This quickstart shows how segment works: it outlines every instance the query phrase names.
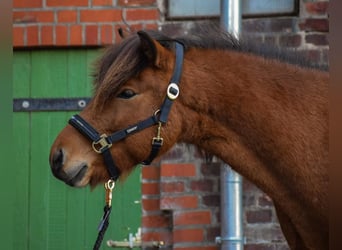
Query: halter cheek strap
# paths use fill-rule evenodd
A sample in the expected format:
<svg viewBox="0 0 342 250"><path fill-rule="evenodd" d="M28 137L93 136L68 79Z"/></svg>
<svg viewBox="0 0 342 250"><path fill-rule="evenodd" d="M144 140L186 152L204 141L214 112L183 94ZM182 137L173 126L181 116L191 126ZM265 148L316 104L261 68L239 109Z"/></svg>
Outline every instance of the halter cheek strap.
<svg viewBox="0 0 342 250"><path fill-rule="evenodd" d="M104 134L100 135L94 128L81 117L78 115L74 115L69 120L69 124L73 126L75 128L82 134L89 139L92 140L92 146L95 152L100 153L103 155L104 162L107 167L107 170L112 180L116 181L120 175L120 173L119 169L116 165L109 150L112 145L112 144L108 139L108 137ZM97 145L101 145L98 148Z"/></svg>
<svg viewBox="0 0 342 250"><path fill-rule="evenodd" d="M152 140L152 145L150 154L146 160L141 163L146 165L150 164L157 155L163 143L163 139L161 136L161 126L167 122L168 116L172 106L173 101L179 96L179 84L182 71L184 54L184 48L182 44L176 41L175 44L175 52L176 56L175 65L172 77L168 86L166 96L160 110L156 111L154 115L144 120L126 128L118 131L109 136L105 134L100 135L91 125L78 115L75 115L70 118L69 123L83 135L92 141L92 146L95 152L102 154L106 166L109 174L112 180L116 181L120 175L120 171L115 162L111 154L110 149L113 143L117 142L129 136L142 130L155 125L158 124L157 135Z"/></svg>

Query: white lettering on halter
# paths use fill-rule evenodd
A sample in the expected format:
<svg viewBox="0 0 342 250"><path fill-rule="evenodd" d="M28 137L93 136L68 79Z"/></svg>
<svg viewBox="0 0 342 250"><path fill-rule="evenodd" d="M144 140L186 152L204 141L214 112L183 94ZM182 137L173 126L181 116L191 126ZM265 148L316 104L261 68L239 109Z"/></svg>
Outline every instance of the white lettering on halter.
<svg viewBox="0 0 342 250"><path fill-rule="evenodd" d="M135 132L133 131L137 130L137 128L139 127L135 126L131 128L128 128L126 131L126 133L130 134L129 133Z"/></svg>

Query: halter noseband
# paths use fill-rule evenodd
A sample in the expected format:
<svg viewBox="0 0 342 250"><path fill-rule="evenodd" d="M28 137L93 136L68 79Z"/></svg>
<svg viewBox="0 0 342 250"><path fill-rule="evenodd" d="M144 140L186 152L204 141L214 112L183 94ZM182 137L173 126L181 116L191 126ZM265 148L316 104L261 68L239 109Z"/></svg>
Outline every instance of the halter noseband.
<svg viewBox="0 0 342 250"><path fill-rule="evenodd" d="M175 42L175 53L176 57L175 61L175 65L171 79L167 89L167 94L160 109L155 112L152 116L144 120L126 128L118 131L108 136L105 134L100 135L91 125L78 115L72 116L69 121L69 124L76 128L79 132L92 141L92 147L95 152L103 155L104 161L111 179L115 181L120 177L120 170L116 165L109 149L111 148L112 144L121 140L130 135L152 126L158 124L157 136L152 139L152 146L150 154L146 160L141 163L148 166L157 155L163 143L163 139L160 135L161 126L167 122L168 117L173 101L179 96L179 87L178 87L182 71L184 52L184 48L182 44L176 41Z"/></svg>

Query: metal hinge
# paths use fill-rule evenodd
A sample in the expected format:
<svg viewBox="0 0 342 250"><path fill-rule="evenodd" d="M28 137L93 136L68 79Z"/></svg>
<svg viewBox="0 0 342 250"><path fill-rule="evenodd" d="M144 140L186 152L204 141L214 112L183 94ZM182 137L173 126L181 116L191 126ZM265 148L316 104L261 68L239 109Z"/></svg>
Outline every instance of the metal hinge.
<svg viewBox="0 0 342 250"><path fill-rule="evenodd" d="M83 109L89 102L91 98L85 97L78 98L17 98L13 99L13 112L31 112L52 111L78 111Z"/></svg>
<svg viewBox="0 0 342 250"><path fill-rule="evenodd" d="M138 232L137 232L134 237L132 233L129 234L128 239L126 239L123 241L118 241L108 240L107 242L107 246L114 248L129 248L131 249L135 247L155 247L160 248L164 246L164 242L162 241L161 241L141 242L141 228L138 228Z"/></svg>

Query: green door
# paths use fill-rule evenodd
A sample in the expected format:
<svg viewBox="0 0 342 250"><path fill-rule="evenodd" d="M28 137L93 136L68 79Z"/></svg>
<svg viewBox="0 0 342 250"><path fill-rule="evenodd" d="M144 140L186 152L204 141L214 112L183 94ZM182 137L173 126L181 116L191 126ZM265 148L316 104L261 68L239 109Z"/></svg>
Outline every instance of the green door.
<svg viewBox="0 0 342 250"><path fill-rule="evenodd" d="M13 113L13 123L14 145L20 145L14 152L14 167L16 176L15 185L8 190L15 196L14 213L13 219L15 239L12 250L41 250L54 249L62 250L91 249L97 236L97 227L102 216L104 203L104 190L101 185L92 191L88 188L79 189L69 187L52 176L48 162L49 150L56 136L67 123L69 117L78 111L37 111L27 112L24 110ZM100 50L88 49L80 49L76 50L49 50L15 51L13 61L13 98L58 98L89 97L91 92L91 64L98 54ZM123 241L130 233L135 234L140 226L141 210L140 171L138 167L123 184L117 183L113 196L113 207L109 227L105 236L101 249L112 249L106 246L106 240ZM22 104L26 108L31 104L27 102Z"/></svg>

